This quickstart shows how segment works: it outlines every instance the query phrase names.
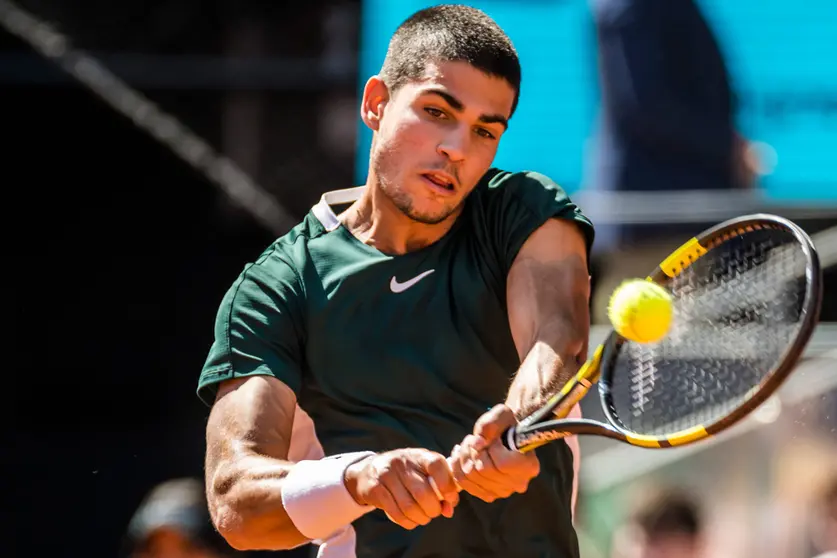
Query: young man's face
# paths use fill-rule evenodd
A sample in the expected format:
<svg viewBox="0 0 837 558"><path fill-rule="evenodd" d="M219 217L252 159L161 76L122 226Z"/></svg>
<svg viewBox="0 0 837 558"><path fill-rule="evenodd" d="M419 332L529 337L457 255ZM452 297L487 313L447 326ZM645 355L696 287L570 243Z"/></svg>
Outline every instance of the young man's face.
<svg viewBox="0 0 837 558"><path fill-rule="evenodd" d="M371 165L384 193L400 211L415 221L427 224L440 223L455 212L491 165L512 110L516 92L505 79L488 75L464 62L428 63L423 79L405 84L391 96L383 83L371 80L364 94L364 120L377 132L371 155ZM369 110L378 110L378 117L369 120Z"/></svg>

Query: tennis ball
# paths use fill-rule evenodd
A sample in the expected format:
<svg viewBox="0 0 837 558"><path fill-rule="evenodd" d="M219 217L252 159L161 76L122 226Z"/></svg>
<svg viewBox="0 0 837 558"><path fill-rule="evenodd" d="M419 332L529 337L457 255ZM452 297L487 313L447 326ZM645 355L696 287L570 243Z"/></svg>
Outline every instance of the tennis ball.
<svg viewBox="0 0 837 558"><path fill-rule="evenodd" d="M672 320L673 308L671 295L665 288L649 280L631 279L622 282L613 293L609 301L608 314L614 328L620 335L630 340L641 343L652 343L658 341L664 337L668 331Z"/></svg>

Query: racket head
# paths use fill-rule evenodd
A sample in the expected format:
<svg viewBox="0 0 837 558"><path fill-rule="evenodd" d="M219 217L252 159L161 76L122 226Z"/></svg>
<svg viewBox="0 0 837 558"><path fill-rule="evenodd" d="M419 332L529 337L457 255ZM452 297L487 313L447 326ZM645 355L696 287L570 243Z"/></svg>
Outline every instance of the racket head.
<svg viewBox="0 0 837 558"><path fill-rule="evenodd" d="M770 214L753 214L725 221L689 240L667 258L647 278L667 288L673 295L675 314L671 332L656 344L638 344L611 332L601 363L599 389L602 408L615 437L634 445L652 448L677 446L692 443L721 432L743 419L770 397L788 377L810 339L819 318L822 295L822 274L817 253L809 236L793 222Z"/></svg>

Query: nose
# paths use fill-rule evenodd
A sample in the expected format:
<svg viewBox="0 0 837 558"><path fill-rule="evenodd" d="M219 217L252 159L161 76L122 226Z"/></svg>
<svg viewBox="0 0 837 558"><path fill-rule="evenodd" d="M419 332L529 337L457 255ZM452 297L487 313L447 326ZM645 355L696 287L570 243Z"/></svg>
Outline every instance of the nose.
<svg viewBox="0 0 837 558"><path fill-rule="evenodd" d="M446 157L452 162L456 162L464 160L467 151L469 138L467 132L459 127L458 127L445 135L437 148L438 152Z"/></svg>

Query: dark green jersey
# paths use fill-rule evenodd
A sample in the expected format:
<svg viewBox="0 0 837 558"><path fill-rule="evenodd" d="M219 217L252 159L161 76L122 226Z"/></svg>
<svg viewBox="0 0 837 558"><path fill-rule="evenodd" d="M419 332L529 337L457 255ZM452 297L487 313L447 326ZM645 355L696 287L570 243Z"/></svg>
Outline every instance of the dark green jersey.
<svg viewBox="0 0 837 558"><path fill-rule="evenodd" d="M505 400L510 381L521 363L511 336L506 307L506 278L514 258L528 236L551 216L576 221L592 244L593 227L560 187L542 174L490 171L467 199L464 209L449 232L434 244L404 255L387 255L359 241L340 224L330 203L354 200L360 188L325 195L300 224L269 247L257 261L247 266L224 298L217 317L214 341L199 381L198 395L209 405L219 382L230 378L266 374L278 378L296 392L299 404L313 420L319 441L326 455L363 450L383 451L407 447L423 447L448 455L489 407ZM357 557L578 557L578 543L571 523L572 455L565 443L554 443L537 449L542 471L524 494L487 504L464 493L452 519L436 518L428 525L408 532L389 520L377 510L355 521Z"/></svg>

